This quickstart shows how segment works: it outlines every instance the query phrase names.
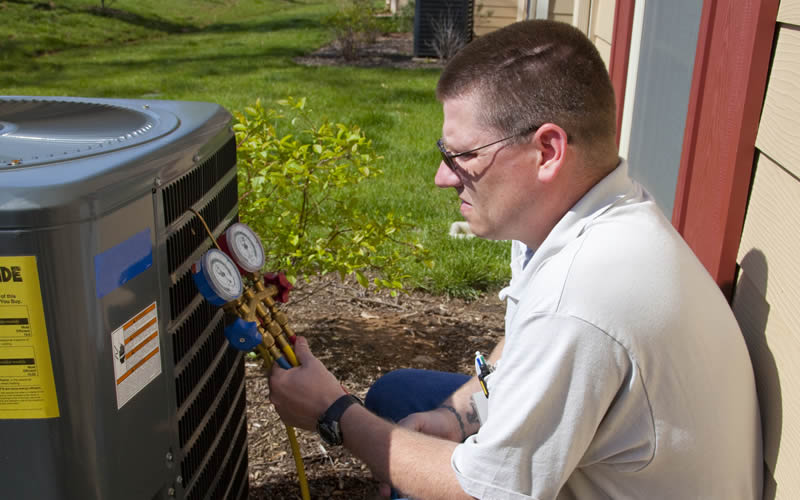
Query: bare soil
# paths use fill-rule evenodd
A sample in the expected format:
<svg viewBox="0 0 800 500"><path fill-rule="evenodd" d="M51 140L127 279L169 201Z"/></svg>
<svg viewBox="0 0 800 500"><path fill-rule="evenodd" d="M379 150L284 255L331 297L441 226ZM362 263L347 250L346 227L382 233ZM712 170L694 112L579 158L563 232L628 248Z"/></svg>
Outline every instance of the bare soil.
<svg viewBox="0 0 800 500"><path fill-rule="evenodd" d="M354 283L343 283L329 277L306 285L296 292L285 309L296 332L308 338L312 350L340 380L349 391L362 397L377 378L391 370L406 367L471 373L473 351L492 349L502 335L504 306L494 293L469 302L416 292L391 297L388 292L367 292ZM297 475L285 429L268 400L268 386L258 359L246 361L250 500L300 499ZM297 430L312 499L377 499L377 483L366 466L344 449L327 447L315 433Z"/></svg>
<svg viewBox="0 0 800 500"><path fill-rule="evenodd" d="M428 58L413 58L413 33L389 33L378 36L374 43L362 47L356 58L350 59L344 58L336 42L322 47L309 55L293 59L296 63L308 66L330 66L379 67L402 69L439 68L443 66L440 60Z"/></svg>

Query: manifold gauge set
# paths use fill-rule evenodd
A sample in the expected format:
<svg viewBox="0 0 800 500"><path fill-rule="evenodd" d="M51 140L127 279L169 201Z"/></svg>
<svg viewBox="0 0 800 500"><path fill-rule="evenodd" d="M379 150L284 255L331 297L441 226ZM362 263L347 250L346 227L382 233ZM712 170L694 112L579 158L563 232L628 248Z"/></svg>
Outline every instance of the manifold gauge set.
<svg viewBox="0 0 800 500"><path fill-rule="evenodd" d="M199 291L209 303L222 307L226 311L224 334L231 346L242 351L257 351L263 359L263 369L268 374L273 363L277 363L281 368L288 369L300 365L292 348L296 337L285 314L277 308L276 301L285 303L292 287L283 274L277 273L262 274L261 270L265 263L265 253L259 236L247 225L235 222L216 241L201 215L195 212L204 225L216 247L205 252L192 266L192 277ZM287 425L287 433L297 469L302 500L311 500L299 446L294 429Z"/></svg>
<svg viewBox="0 0 800 500"><path fill-rule="evenodd" d="M291 349L295 336L284 313L277 308L276 302L286 302L291 285L284 275L273 273L263 274L261 270L265 263L265 252L259 236L246 224L234 223L214 242L216 246L203 254L192 266L192 277L199 291L210 304L223 307L226 312L225 336L233 347L245 351L258 350L267 362L278 362L284 369L296 364L294 353Z"/></svg>

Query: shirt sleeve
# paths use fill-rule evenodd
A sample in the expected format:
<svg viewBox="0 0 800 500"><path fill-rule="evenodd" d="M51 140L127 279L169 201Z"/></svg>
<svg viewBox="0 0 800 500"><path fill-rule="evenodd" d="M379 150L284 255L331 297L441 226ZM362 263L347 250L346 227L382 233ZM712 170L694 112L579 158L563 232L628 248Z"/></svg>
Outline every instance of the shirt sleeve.
<svg viewBox="0 0 800 500"><path fill-rule="evenodd" d="M609 335L583 320L566 315L543 314L530 316L514 327L513 333L506 341L501 363L489 379L489 415L479 432L458 446L452 455L451 464L463 489L472 496L483 499L532 499L543 500L555 498L573 471L587 459L599 460L641 443L642 436L630 435L631 443L616 440L598 453L587 453L599 431L612 405L631 396L629 389L638 375L626 349Z"/></svg>

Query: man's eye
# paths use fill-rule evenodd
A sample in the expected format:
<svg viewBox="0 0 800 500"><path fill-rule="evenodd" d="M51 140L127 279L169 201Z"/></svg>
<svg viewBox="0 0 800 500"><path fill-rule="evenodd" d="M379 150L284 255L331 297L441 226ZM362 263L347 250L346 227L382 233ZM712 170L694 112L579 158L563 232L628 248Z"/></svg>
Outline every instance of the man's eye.
<svg viewBox="0 0 800 500"><path fill-rule="evenodd" d="M458 155L458 158L464 160L464 161L472 159L476 157L478 155L475 153L464 153L466 154L462 154Z"/></svg>

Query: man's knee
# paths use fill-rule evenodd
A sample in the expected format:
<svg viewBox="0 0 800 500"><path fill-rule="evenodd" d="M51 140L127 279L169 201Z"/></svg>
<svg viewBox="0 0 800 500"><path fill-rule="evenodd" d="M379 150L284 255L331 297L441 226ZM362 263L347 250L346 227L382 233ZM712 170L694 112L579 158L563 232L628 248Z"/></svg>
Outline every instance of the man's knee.
<svg viewBox="0 0 800 500"><path fill-rule="evenodd" d="M398 407L406 405L404 401L406 398L408 385L417 370L409 369L400 369L388 373L380 377L370 388L365 399L365 406L374 413L384 418L388 418L395 421L397 420Z"/></svg>

